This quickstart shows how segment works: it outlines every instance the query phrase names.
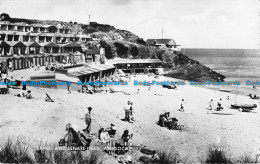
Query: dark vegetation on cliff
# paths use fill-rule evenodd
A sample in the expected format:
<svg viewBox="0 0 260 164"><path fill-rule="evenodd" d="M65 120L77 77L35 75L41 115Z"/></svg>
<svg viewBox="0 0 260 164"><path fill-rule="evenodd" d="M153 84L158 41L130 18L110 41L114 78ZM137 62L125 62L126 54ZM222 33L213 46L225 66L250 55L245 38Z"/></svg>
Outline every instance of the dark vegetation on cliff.
<svg viewBox="0 0 260 164"><path fill-rule="evenodd" d="M42 24L53 25L60 25L64 26L68 28L73 32L79 34L88 34L92 37L100 40L95 47L99 45L105 49L105 55L107 59L112 59L115 57L125 58L144 59L150 58L153 59L159 59L164 62L163 66L166 71L165 76L173 77L182 79L186 80L201 81L206 81L210 80L217 81L223 81L225 77L200 63L190 58L179 52L175 53L169 50L165 50L157 48L150 48L147 46L145 41L129 31L117 29L113 26L92 22L88 25L70 21L70 22L57 21L47 20L23 19L19 18L11 18L7 13L2 13L0 17L2 21L8 21L12 23Z"/></svg>

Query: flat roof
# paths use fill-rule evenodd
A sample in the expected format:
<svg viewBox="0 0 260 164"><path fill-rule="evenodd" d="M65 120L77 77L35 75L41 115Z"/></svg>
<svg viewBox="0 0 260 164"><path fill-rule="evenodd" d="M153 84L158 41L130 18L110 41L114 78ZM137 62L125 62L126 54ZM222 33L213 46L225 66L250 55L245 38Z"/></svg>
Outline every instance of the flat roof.
<svg viewBox="0 0 260 164"><path fill-rule="evenodd" d="M161 63L163 62L159 59L122 59L118 60L110 61L114 64L130 64L145 63Z"/></svg>

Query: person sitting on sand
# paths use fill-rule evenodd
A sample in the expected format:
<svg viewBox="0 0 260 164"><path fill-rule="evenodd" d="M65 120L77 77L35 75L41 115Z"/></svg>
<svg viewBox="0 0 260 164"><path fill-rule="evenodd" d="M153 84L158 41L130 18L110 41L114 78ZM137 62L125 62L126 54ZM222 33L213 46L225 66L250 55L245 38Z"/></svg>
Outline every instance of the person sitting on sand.
<svg viewBox="0 0 260 164"><path fill-rule="evenodd" d="M70 146L82 146L81 140L80 139L76 131L72 126L70 123L66 125L66 131L68 131L65 135L63 139L66 140L66 138L68 138L67 140L67 144L68 148Z"/></svg>
<svg viewBox="0 0 260 164"><path fill-rule="evenodd" d="M165 114L161 114L160 116L159 114L159 119L158 124L163 127L165 127Z"/></svg>
<svg viewBox="0 0 260 164"><path fill-rule="evenodd" d="M184 99L182 99L180 107L181 108L177 110L183 112L184 112L184 108L183 103L184 105Z"/></svg>
<svg viewBox="0 0 260 164"><path fill-rule="evenodd" d="M227 98L228 101L230 99L228 95Z"/></svg>
<svg viewBox="0 0 260 164"><path fill-rule="evenodd" d="M255 93L253 98L255 99L259 99L258 98Z"/></svg>
<svg viewBox="0 0 260 164"><path fill-rule="evenodd" d="M25 95L26 95L24 90L22 89L21 88L20 92L19 96L20 94L19 98L21 95L21 97L25 97Z"/></svg>
<svg viewBox="0 0 260 164"><path fill-rule="evenodd" d="M170 118L168 122L168 128L172 130L172 129L176 129L176 128L178 125L178 119L174 118Z"/></svg>
<svg viewBox="0 0 260 164"><path fill-rule="evenodd" d="M110 139L108 132L105 131L103 127L101 127L101 129L99 131L99 138L100 142L104 143L108 143Z"/></svg>
<svg viewBox="0 0 260 164"><path fill-rule="evenodd" d="M121 137L122 140L124 144L125 149L127 146L129 151L130 146L131 146L129 142L129 141L133 136L133 134L129 134L129 131L127 130L126 129Z"/></svg>
<svg viewBox="0 0 260 164"><path fill-rule="evenodd" d="M108 147L112 148L115 147L115 141L114 137L116 133L115 125L111 123L111 126L106 129L105 131L108 132L110 139L108 143ZM115 155L115 151L111 149L109 150L109 154L110 154L114 153Z"/></svg>
<svg viewBox="0 0 260 164"><path fill-rule="evenodd" d="M86 129L84 129L82 130L89 134L91 129L91 115L92 107L88 107L88 111L85 115L85 122L87 126Z"/></svg>
<svg viewBox="0 0 260 164"><path fill-rule="evenodd" d="M170 117L169 119L170 115L170 112L166 112L164 116L164 123L166 127L168 127L170 123Z"/></svg>
<svg viewBox="0 0 260 164"><path fill-rule="evenodd" d="M211 101L209 103L209 110L213 110L214 109L214 105L213 100L212 98Z"/></svg>
<svg viewBox="0 0 260 164"><path fill-rule="evenodd" d="M29 89L28 92L25 97L27 98L25 99L32 99L31 91Z"/></svg>

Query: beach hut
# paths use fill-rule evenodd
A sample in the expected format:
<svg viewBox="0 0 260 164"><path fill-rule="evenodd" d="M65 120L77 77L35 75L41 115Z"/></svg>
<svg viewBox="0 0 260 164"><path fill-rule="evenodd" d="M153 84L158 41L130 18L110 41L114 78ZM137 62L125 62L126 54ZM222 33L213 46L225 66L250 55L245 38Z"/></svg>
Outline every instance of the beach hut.
<svg viewBox="0 0 260 164"><path fill-rule="evenodd" d="M39 54L40 53L40 49L41 45L35 42L29 42L27 43L26 44L27 48L26 49L26 53L29 54Z"/></svg>
<svg viewBox="0 0 260 164"><path fill-rule="evenodd" d="M26 49L26 45L23 43L19 41L12 41L10 42L6 42L9 46L10 44L10 49L9 54L12 54L10 55L14 54L18 55L25 54Z"/></svg>
<svg viewBox="0 0 260 164"><path fill-rule="evenodd" d="M48 43L44 43L40 44L41 46L41 52L48 53L58 53L60 50L60 46L52 42Z"/></svg>
<svg viewBox="0 0 260 164"><path fill-rule="evenodd" d="M75 42L74 43L70 43L63 46L62 49L62 53L67 53L72 52L73 53L79 51L77 52L82 52L82 50L81 45Z"/></svg>
<svg viewBox="0 0 260 164"><path fill-rule="evenodd" d="M10 45L8 44L4 41L3 40L0 44L0 51L1 49L0 54L3 55L8 55L10 50Z"/></svg>

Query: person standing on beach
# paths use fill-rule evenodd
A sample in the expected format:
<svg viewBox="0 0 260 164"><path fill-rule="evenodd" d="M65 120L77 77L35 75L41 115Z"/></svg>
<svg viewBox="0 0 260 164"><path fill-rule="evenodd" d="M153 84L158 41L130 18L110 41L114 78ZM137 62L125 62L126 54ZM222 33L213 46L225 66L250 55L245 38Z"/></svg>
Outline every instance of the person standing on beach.
<svg viewBox="0 0 260 164"><path fill-rule="evenodd" d="M24 77L21 77L22 87L22 95L25 96L26 94L26 84L25 83L26 81Z"/></svg>
<svg viewBox="0 0 260 164"><path fill-rule="evenodd" d="M214 109L214 105L213 100L212 98L211 101L209 103L209 110L213 110Z"/></svg>
<svg viewBox="0 0 260 164"><path fill-rule="evenodd" d="M125 115L125 121L130 121L130 111L131 103L132 102L128 101L126 106L124 107Z"/></svg>
<svg viewBox="0 0 260 164"><path fill-rule="evenodd" d="M71 94L70 87L70 83L68 83L67 86L69 94Z"/></svg>
<svg viewBox="0 0 260 164"><path fill-rule="evenodd" d="M136 121L134 120L135 114L135 112L133 106L133 102L131 102L130 109L130 121Z"/></svg>
<svg viewBox="0 0 260 164"><path fill-rule="evenodd" d="M221 111L219 110L223 109L221 102L222 101L221 97L217 105L217 111Z"/></svg>
<svg viewBox="0 0 260 164"><path fill-rule="evenodd" d="M91 128L91 124L92 120L91 119L91 115L92 107L88 107L88 113L85 114L85 122L87 126L85 130L84 128L83 131L87 132L89 135Z"/></svg>

